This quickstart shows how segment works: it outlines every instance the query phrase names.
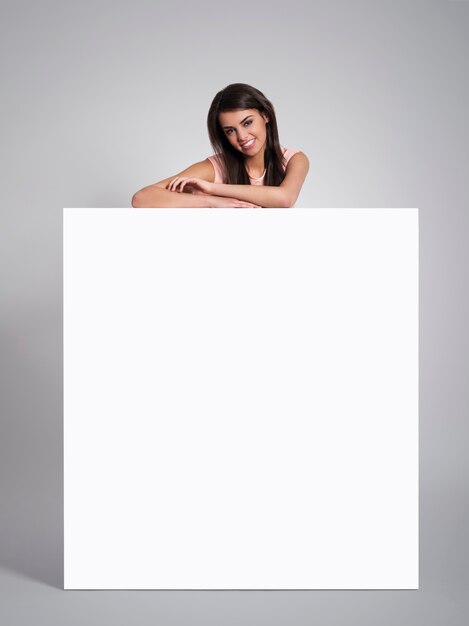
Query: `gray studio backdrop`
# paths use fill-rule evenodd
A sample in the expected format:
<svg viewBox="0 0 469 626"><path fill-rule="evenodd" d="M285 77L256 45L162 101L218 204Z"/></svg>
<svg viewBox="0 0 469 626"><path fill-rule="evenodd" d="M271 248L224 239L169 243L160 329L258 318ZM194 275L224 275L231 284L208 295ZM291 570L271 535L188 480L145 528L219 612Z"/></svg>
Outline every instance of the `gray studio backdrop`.
<svg viewBox="0 0 469 626"><path fill-rule="evenodd" d="M468 392L468 292L467 267L469 128L469 2L460 1L422 2L345 1L200 3L143 1L3 1L0 8L1 84L0 146L1 400L0 472L1 489L0 620L3 624L226 624L466 625L469 606L464 594L468 584L468 456L466 452ZM310 158L310 172L296 206L302 207L420 207L420 591L188 592L62 592L62 207L128 207L135 190L168 176L211 154L205 123L208 106L216 92L230 82L247 82L259 87L275 104L282 145L302 149Z"/></svg>

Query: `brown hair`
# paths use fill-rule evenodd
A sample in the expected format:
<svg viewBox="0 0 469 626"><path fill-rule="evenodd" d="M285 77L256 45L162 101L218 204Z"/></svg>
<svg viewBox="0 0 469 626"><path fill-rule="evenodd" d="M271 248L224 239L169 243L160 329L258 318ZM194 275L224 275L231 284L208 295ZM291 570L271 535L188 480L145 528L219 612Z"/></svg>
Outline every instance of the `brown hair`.
<svg viewBox="0 0 469 626"><path fill-rule="evenodd" d="M260 114L267 115L269 121L266 126L267 135L264 156L265 171L264 185L279 186L285 176L285 172L283 168L283 155L280 144L275 113L272 103L257 89L247 84L241 83L235 83L229 85L217 93L211 104L207 118L208 131L210 142L227 176L228 184L250 184L244 161L244 156L235 149L230 143L218 120L218 116L220 112L242 109L257 109Z"/></svg>

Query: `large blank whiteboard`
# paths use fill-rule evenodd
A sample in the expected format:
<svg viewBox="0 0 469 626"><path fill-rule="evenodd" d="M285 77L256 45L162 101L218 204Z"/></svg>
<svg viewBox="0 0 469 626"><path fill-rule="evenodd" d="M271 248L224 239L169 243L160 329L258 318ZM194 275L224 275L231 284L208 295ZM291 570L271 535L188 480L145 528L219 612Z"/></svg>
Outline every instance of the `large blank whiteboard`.
<svg viewBox="0 0 469 626"><path fill-rule="evenodd" d="M64 545L65 589L418 589L418 210L412 209L64 209Z"/></svg>

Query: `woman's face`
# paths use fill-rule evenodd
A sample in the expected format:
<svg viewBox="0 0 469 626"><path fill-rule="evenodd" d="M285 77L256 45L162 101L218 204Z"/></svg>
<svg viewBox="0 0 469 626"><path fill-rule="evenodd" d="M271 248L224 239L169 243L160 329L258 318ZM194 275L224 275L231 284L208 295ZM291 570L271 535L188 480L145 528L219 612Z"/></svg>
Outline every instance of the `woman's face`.
<svg viewBox="0 0 469 626"><path fill-rule="evenodd" d="M234 148L242 153L245 157L251 157L264 150L267 136L266 128L266 124L269 120L266 115L261 115L257 109L238 109L231 111L227 111L219 113L219 122L228 140Z"/></svg>

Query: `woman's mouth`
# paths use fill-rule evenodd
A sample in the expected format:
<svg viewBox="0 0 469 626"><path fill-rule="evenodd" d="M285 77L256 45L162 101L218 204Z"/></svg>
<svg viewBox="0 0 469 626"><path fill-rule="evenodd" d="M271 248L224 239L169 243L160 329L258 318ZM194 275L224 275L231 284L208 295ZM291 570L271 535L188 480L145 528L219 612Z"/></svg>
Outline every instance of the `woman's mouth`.
<svg viewBox="0 0 469 626"><path fill-rule="evenodd" d="M241 144L241 147L244 149L249 149L254 145L255 139L253 139L243 144Z"/></svg>

